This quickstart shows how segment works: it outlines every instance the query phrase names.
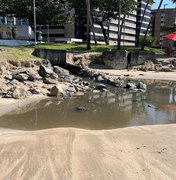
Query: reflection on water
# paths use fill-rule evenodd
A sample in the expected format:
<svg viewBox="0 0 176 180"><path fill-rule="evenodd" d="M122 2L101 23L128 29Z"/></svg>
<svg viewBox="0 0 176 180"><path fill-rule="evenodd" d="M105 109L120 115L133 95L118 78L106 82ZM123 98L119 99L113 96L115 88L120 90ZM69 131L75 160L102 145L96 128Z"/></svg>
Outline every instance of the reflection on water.
<svg viewBox="0 0 176 180"><path fill-rule="evenodd" d="M138 125L161 124L172 123L176 123L176 89L174 85L170 84L158 83L154 82L149 85L149 89L147 93L137 92L127 92L123 90L115 91L118 89L113 89L113 93L106 92L95 94L90 93L86 95L70 99L66 99L61 101L56 99L44 100L36 104L31 104L26 107L19 110L13 112L0 118L0 127L15 129L26 130L34 130L51 128L62 127L71 127L89 129L113 129L121 127L125 127ZM88 109L84 112L76 111L76 107L82 106Z"/></svg>

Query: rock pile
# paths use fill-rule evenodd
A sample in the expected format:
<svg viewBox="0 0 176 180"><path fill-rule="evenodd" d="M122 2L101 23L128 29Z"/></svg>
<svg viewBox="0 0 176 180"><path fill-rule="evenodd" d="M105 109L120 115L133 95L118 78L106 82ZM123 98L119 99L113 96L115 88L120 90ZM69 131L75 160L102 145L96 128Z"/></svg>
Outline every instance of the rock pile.
<svg viewBox="0 0 176 180"><path fill-rule="evenodd" d="M50 96L60 97L69 97L77 95L82 95L86 92L91 91L95 92L108 91L107 84L115 87L126 88L132 90L139 91L137 90L146 91L147 88L146 85L141 82L137 84L130 81L126 78L116 75L111 75L107 73L99 73L95 71L89 69L89 68L71 65L67 65L67 70L57 66L52 67L52 66L49 60L44 60L42 63L29 61L19 63L9 62L5 64L0 66L0 96L6 98L13 98L18 99L25 98L29 96L38 94Z"/></svg>
<svg viewBox="0 0 176 180"><path fill-rule="evenodd" d="M51 96L71 96L75 95L82 94L90 90L90 84L88 81L84 81L81 77L77 77L70 74L68 70L62 68L57 66L52 67L51 63L47 60L45 60L41 63L30 62L22 62L21 64L12 62L8 62L0 66L0 96L6 98L13 98L18 99L25 98L34 94L41 94Z"/></svg>

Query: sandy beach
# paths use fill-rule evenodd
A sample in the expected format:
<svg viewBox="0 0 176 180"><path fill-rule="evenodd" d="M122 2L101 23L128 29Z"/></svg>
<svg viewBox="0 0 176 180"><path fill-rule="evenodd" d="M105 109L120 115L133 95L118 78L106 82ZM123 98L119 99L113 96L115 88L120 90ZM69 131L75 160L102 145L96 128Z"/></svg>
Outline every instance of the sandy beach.
<svg viewBox="0 0 176 180"><path fill-rule="evenodd" d="M159 179L169 180L176 179L176 163L176 158L175 154L176 150L176 125L162 125L158 126L153 126L133 127L120 129L110 130L93 131L68 128L70 129L62 129L62 128L37 131L13 131L7 130L0 133L0 166L1 178L2 180L13 179L24 180L28 179L43 180L101 180L130 180L130 179L134 180L138 179L143 180L161 180ZM176 74L172 72L167 73L161 72L151 72L131 71L123 70L119 71L115 70L99 70L99 71L117 75L129 75L130 78L141 79L152 79L169 80L176 81ZM24 105L43 99L44 97L36 96L38 97L22 100L0 99L0 116Z"/></svg>
<svg viewBox="0 0 176 180"><path fill-rule="evenodd" d="M175 165L176 158L175 154L176 150L176 125L163 125L159 126L153 126L135 127L105 131L91 131L75 129L54 129L31 132L22 132L0 135L0 159L1 163L0 167L1 177L2 180L11 179L16 179L20 180L29 179L39 179L46 180L50 179L54 180L58 179L63 180L115 180L119 179L124 180L131 179L135 180L138 179L143 180L176 179Z"/></svg>

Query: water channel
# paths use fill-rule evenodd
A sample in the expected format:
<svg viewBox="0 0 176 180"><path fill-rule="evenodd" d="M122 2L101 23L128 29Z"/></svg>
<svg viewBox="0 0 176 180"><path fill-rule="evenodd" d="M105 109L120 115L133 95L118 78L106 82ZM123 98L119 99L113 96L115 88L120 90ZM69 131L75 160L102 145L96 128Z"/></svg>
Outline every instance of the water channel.
<svg viewBox="0 0 176 180"><path fill-rule="evenodd" d="M144 82L148 84L148 89L146 93L138 92L130 92L124 89L119 89L110 87L111 93L104 92L96 94L90 93L85 95L72 98L60 99L51 99L43 100L39 102L31 104L23 108L19 109L1 117L0 118L0 127L4 128L20 130L36 130L52 128L63 127L70 127L88 129L98 130L103 129L113 129L132 126L148 125L159 124L167 124L176 123L176 83L163 81L147 80L149 81ZM77 111L75 107L81 107L79 106L85 107L87 111Z"/></svg>

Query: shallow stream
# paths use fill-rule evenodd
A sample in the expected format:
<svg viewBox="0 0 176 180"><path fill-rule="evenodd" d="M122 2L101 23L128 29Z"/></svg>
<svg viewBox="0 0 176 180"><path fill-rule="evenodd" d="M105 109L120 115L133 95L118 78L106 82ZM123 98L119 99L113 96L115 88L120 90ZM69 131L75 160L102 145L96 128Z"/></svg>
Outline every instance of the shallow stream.
<svg viewBox="0 0 176 180"><path fill-rule="evenodd" d="M165 124L176 123L176 83L163 81L148 80L144 82L148 84L148 89L146 93L138 92L129 92L123 89L112 88L110 89L112 93L105 92L96 94L90 93L82 96L60 100L55 98L56 99L43 100L37 103L32 104L3 116L0 119L0 127L4 128L22 130L36 130L52 128L63 127L70 127L88 129L98 130L103 129L114 129L124 127L144 125L159 124ZM86 111L78 111L76 108L79 107L85 107Z"/></svg>

